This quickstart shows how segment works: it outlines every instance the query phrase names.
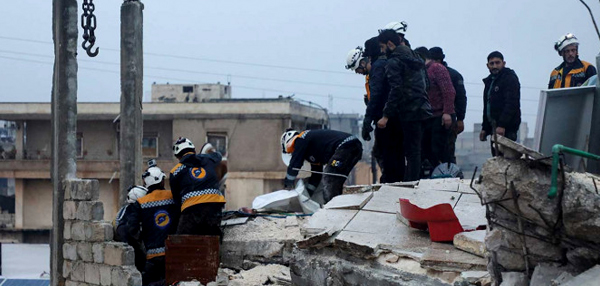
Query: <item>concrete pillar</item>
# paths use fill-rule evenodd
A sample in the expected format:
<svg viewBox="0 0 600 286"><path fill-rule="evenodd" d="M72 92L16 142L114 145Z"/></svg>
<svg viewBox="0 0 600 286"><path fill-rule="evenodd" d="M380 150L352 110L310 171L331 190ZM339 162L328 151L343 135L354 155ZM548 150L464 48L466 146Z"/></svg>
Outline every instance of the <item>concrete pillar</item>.
<svg viewBox="0 0 600 286"><path fill-rule="evenodd" d="M64 197L64 180L76 177L76 147L77 101L77 73L78 67L77 63L78 7L77 0L53 0L53 34L55 58L52 88L52 153L51 176L53 184L53 205L52 218L53 226L51 234L51 257L50 266L52 286L64 285L63 270L63 253L62 249L64 241L63 233L64 221L62 214Z"/></svg>
<svg viewBox="0 0 600 286"><path fill-rule="evenodd" d="M23 212L24 190L24 179L15 179L15 228L17 229L21 229L24 227L23 222Z"/></svg>
<svg viewBox="0 0 600 286"><path fill-rule="evenodd" d="M15 141L16 154L15 159L18 160L23 160L24 158L24 136L25 132L24 127L24 121L17 121L16 124L17 129L16 132L16 139L15 137L16 143Z"/></svg>
<svg viewBox="0 0 600 286"><path fill-rule="evenodd" d="M120 121L120 193L119 199L120 205L124 205L126 201L127 189L130 185L141 184L141 176L143 164L141 146L143 132L142 109L143 87L143 4L139 1L124 1L121 7L121 98Z"/></svg>
<svg viewBox="0 0 600 286"><path fill-rule="evenodd" d="M600 155L600 82L597 82L592 113L591 128L590 132L589 151L590 153ZM588 164L587 171L591 173L600 174L600 161L592 160L588 160ZM598 54L596 58L596 67L600 69L600 54Z"/></svg>

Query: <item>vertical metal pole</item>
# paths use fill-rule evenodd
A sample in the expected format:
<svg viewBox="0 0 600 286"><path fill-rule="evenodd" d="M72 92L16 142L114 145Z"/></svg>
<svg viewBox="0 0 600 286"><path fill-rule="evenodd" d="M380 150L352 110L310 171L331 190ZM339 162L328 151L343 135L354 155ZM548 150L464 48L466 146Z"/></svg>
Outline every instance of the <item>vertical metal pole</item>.
<svg viewBox="0 0 600 286"><path fill-rule="evenodd" d="M63 213L64 189L64 180L76 177L76 146L77 110L77 76L78 66L76 58L77 54L78 18L78 6L76 0L53 0L53 34L55 58L52 88L52 154L51 175L53 186L53 203L52 216L53 226L51 234L51 286L61 286L65 284L65 280L62 276L63 272L63 253L62 248L64 241L63 233L64 225Z"/></svg>
<svg viewBox="0 0 600 286"><path fill-rule="evenodd" d="M120 185L120 192L119 201L120 205L125 205L128 186L141 183L142 163L142 154L141 147L143 132L142 109L143 87L143 11L144 5L139 1L124 1L121 7L121 96L120 119L120 175L119 179Z"/></svg>
<svg viewBox="0 0 600 286"><path fill-rule="evenodd" d="M595 91L593 107L591 125L589 144L588 152L596 155L600 155L600 82L597 82ZM587 171L591 173L600 174L600 162L593 160L588 160L588 164ZM598 54L596 58L596 67L600 69L600 54Z"/></svg>

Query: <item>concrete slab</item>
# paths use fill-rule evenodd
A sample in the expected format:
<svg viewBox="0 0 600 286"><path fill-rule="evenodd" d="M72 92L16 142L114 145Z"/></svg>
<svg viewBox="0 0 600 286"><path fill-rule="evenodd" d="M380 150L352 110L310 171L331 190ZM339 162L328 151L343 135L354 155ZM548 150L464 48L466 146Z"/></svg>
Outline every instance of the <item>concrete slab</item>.
<svg viewBox="0 0 600 286"><path fill-rule="evenodd" d="M457 204L454 208L454 211L461 224L464 227L473 229L480 225L487 225L486 212L485 207L481 205L480 199L477 195L467 194L461 194Z"/></svg>
<svg viewBox="0 0 600 286"><path fill-rule="evenodd" d="M363 210L391 213L395 213L400 210L399 205L399 199L402 198L409 199L414 204L422 208L428 208L435 205L443 203L449 203L453 206L455 205L457 200L460 196L459 192L437 191L399 187L383 186L379 191L374 193L372 198L363 208Z"/></svg>
<svg viewBox="0 0 600 286"><path fill-rule="evenodd" d="M481 257L485 257L485 246L484 241L486 233L486 230L479 230L477 231L467 232L463 232L455 235L453 242L454 246L459 249Z"/></svg>
<svg viewBox="0 0 600 286"><path fill-rule="evenodd" d="M564 284L561 285L568 286L587 286L598 285L598 281L600 281L600 265L597 265L593 267L569 280Z"/></svg>
<svg viewBox="0 0 600 286"><path fill-rule="evenodd" d="M332 209L321 209L313 214L308 220L301 228L301 233L305 236L312 236L320 233L326 230L331 230L338 231L343 229L358 212L358 210Z"/></svg>
<svg viewBox="0 0 600 286"><path fill-rule="evenodd" d="M431 243L431 246L424 255L421 260L421 265L422 267L439 271L455 271L459 272L466 271L485 271L487 266L487 260L469 253L457 249L451 244L435 243Z"/></svg>
<svg viewBox="0 0 600 286"><path fill-rule="evenodd" d="M345 246L351 249L355 249L362 253L372 253L382 248L389 250L399 250L417 253L424 253L430 245L429 237L427 233L412 229L398 221L395 214L368 211L362 210L355 216L341 233L336 237L335 241L336 245Z"/></svg>
<svg viewBox="0 0 600 286"><path fill-rule="evenodd" d="M462 180L461 181L458 187L458 192L463 193L472 194L476 194L476 192L471 189L470 184L471 178ZM480 192L477 188L480 186L474 183L473 185L474 189L475 187L479 193Z"/></svg>
<svg viewBox="0 0 600 286"><path fill-rule="evenodd" d="M221 226L227 226L245 224L249 219L249 217L239 217L241 218L237 218L225 220L221 222Z"/></svg>
<svg viewBox="0 0 600 286"><path fill-rule="evenodd" d="M418 189L423 190L437 190L457 192L458 191L461 180L460 178L444 178L440 179L423 179L419 181Z"/></svg>
<svg viewBox="0 0 600 286"><path fill-rule="evenodd" d="M555 282L563 283L567 280L564 278L570 278L574 277L567 272L567 268L552 264L541 263L536 266L531 278L530 285L531 286L562 285L560 284L552 283Z"/></svg>
<svg viewBox="0 0 600 286"><path fill-rule="evenodd" d="M365 193L352 194L344 195L340 195L335 197L324 206L325 209L345 209L358 210L365 206L367 203L373 196L373 192L367 192Z"/></svg>

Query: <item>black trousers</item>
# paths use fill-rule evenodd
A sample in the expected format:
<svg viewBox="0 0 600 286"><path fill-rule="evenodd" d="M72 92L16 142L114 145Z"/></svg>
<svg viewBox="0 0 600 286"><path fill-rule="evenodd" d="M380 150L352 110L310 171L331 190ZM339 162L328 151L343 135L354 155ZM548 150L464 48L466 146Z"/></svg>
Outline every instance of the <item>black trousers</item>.
<svg viewBox="0 0 600 286"><path fill-rule="evenodd" d="M445 128L442 124L442 116L438 116L430 118L426 121L423 134L422 153L422 160L427 159L434 168L442 163L446 163L451 161L451 157L449 152L448 143L450 136L451 130Z"/></svg>
<svg viewBox="0 0 600 286"><path fill-rule="evenodd" d="M420 179L421 161L421 148L423 132L423 121L401 121L401 128L403 132L403 141L404 155L406 159L406 166L404 178L404 181L415 181Z"/></svg>
<svg viewBox="0 0 600 286"><path fill-rule="evenodd" d="M518 130L506 130L505 133L504 137L505 137L514 141L518 140L517 139L517 136ZM504 154L501 152L496 152L496 150L494 144L492 140L493 139L493 135L494 134L490 135L490 143L492 156L501 156Z"/></svg>
<svg viewBox="0 0 600 286"><path fill-rule="evenodd" d="M222 208L224 207L224 203L203 203L191 206L182 211L177 229L177 234L200 235L217 235L222 237L222 232L220 227L222 218Z"/></svg>
<svg viewBox="0 0 600 286"><path fill-rule="evenodd" d="M334 153L327 164L324 168L325 173L341 174L342 175L347 176L362 157L362 145L358 139L347 142L340 146ZM343 185L346 180L344 177L329 175L323 175L323 194L324 202L326 203L336 196L342 194L343 189Z"/></svg>
<svg viewBox="0 0 600 286"><path fill-rule="evenodd" d="M143 285L148 285L151 283L160 281L165 279L165 256L159 256L147 260L144 273L142 276L142 281Z"/></svg>
<svg viewBox="0 0 600 286"><path fill-rule="evenodd" d="M374 132L375 136L374 148L378 151L378 162L382 172L380 179L380 183L388 183L399 182L404 179L405 167L403 133L400 122L396 119L390 118L385 129L376 128Z"/></svg>
<svg viewBox="0 0 600 286"><path fill-rule="evenodd" d="M457 131L457 124L453 123L452 127L450 129L448 140L448 149L449 162L452 163L456 164L456 154L455 156L456 148L456 143L458 134Z"/></svg>

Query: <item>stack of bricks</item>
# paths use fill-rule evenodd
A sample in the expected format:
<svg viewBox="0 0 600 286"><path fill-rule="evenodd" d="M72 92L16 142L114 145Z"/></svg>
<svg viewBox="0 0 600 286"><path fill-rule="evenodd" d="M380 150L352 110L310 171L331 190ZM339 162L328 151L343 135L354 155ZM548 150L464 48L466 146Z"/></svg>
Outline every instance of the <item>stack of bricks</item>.
<svg viewBox="0 0 600 286"><path fill-rule="evenodd" d="M137 286L142 285L141 273L134 267L134 249L125 243L113 242L113 225L107 221L103 221L104 211L102 202L98 201L99 193L99 185L97 180L68 179L65 183L65 198L63 210L63 216L65 220L64 233L63 256L64 260L63 269L63 276L66 280L65 286L90 286L94 285L111 286Z"/></svg>

